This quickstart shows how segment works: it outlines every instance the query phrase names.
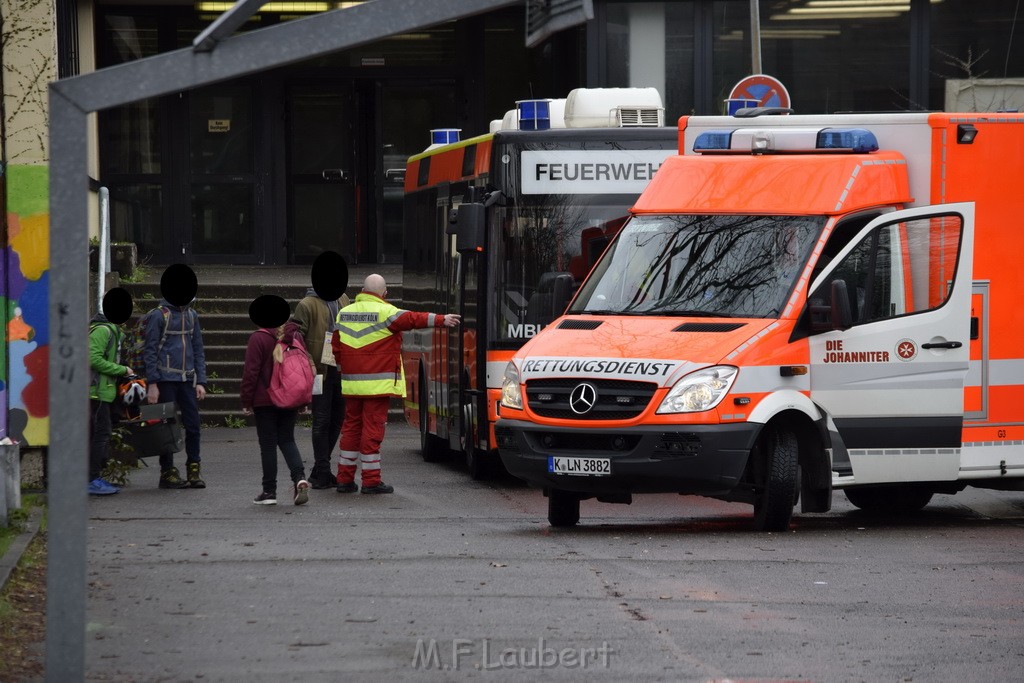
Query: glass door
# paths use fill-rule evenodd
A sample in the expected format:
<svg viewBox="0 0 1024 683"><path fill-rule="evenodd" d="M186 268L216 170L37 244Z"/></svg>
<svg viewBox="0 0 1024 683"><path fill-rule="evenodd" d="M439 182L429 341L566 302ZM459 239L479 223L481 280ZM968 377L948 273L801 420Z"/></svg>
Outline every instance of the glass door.
<svg viewBox="0 0 1024 683"><path fill-rule="evenodd" d="M232 84L199 89L191 92L189 98L189 186L190 228L183 236L182 253L191 252L192 259L198 263L254 263L259 245L256 205L259 199L256 186L254 143L253 89L250 85Z"/></svg>
<svg viewBox="0 0 1024 683"><path fill-rule="evenodd" d="M408 157L422 152L430 145L430 129L458 127L455 104L455 86L453 81L415 84L395 83L382 83L379 89L381 120L381 144L375 147L377 155L375 177L381 180L377 194L378 213L376 242L378 246L378 258L379 262L402 263L404 182L406 164ZM487 131L476 131L474 135Z"/></svg>
<svg viewBox="0 0 1024 683"><path fill-rule="evenodd" d="M333 86L322 81L315 84L290 85L287 92L288 122L288 247L290 263L310 263L323 251L335 251L345 256L349 263L354 263L357 226L355 195L358 182L353 153L353 96L350 82Z"/></svg>

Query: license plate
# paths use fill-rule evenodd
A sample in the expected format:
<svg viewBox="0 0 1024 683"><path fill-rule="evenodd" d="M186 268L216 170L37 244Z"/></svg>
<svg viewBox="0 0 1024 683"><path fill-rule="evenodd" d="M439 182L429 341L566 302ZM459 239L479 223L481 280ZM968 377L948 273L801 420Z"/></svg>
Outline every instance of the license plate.
<svg viewBox="0 0 1024 683"><path fill-rule="evenodd" d="M561 457L549 456L548 461L548 473L581 476L606 476L611 474L611 460L607 458L595 458Z"/></svg>

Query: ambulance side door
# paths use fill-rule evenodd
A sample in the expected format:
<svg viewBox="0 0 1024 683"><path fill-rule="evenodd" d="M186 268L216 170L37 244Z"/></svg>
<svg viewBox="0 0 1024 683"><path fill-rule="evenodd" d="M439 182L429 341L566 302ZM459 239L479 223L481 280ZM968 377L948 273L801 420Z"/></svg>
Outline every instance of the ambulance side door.
<svg viewBox="0 0 1024 683"><path fill-rule="evenodd" d="M817 332L809 337L811 360L811 397L831 419L834 451L843 447L849 454L854 483L951 480L958 476L964 405L964 388L969 362L974 220L974 203L958 203L890 212L871 221L836 257L812 285L809 303L832 307L833 298L842 299L837 281L844 283L853 324L846 329Z"/></svg>

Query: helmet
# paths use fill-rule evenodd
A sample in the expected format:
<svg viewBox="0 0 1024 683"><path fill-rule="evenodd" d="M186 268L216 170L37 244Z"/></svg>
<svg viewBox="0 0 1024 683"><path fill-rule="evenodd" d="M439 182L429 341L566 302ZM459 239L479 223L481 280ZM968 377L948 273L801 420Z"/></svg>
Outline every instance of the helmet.
<svg viewBox="0 0 1024 683"><path fill-rule="evenodd" d="M134 407L142 405L146 399L147 393L145 380L138 378L130 378L118 385L118 397L122 404L127 407Z"/></svg>

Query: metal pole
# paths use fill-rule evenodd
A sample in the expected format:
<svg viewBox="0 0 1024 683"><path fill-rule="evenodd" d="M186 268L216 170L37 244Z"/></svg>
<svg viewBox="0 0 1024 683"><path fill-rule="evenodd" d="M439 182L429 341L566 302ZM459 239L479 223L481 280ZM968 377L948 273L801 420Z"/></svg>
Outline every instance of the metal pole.
<svg viewBox="0 0 1024 683"><path fill-rule="evenodd" d="M86 591L87 472L89 434L88 421L88 395L89 373L87 335L89 312L88 286L88 221L87 114L50 85L49 95L50 149L50 218L51 222L49 310L49 398L50 432L47 491L48 513L48 567L47 571L45 663L47 682L84 681Z"/></svg>
<svg viewBox="0 0 1024 683"><path fill-rule="evenodd" d="M110 227L109 204L109 191L107 187L101 187L99 191L100 226L100 234L98 260L98 271L97 312L102 312L101 306L103 297L106 291L105 284L106 275L110 272Z"/></svg>
<svg viewBox="0 0 1024 683"><path fill-rule="evenodd" d="M750 0L751 24L751 46L752 74L758 74L762 73L761 58L761 43L759 13L759 0Z"/></svg>

